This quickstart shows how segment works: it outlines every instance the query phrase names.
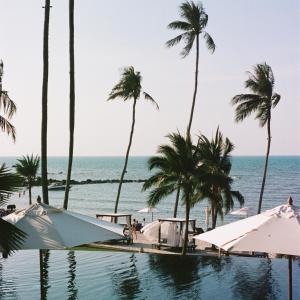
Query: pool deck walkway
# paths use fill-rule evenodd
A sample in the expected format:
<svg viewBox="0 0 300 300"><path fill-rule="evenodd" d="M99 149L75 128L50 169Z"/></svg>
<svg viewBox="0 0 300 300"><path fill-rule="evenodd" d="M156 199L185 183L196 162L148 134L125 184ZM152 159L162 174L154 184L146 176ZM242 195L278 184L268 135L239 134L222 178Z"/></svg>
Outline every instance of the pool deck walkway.
<svg viewBox="0 0 300 300"><path fill-rule="evenodd" d="M122 243L122 241L118 241L107 243L93 243L89 244L90 247L118 251L132 252L141 253L150 253L170 255L181 255L181 251L179 248L175 251L169 247L160 246L164 249L157 249L154 243L148 240L144 237L142 233L137 232L137 239L134 239L132 244ZM199 255L201 254L218 255L218 251L199 249L196 247L195 251L186 253L189 255Z"/></svg>

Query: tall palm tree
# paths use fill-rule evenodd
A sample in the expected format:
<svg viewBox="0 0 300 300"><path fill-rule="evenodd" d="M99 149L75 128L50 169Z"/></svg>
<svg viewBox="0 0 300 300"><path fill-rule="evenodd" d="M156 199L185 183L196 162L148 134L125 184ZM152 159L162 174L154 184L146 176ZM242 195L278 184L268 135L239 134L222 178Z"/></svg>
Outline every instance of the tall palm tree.
<svg viewBox="0 0 300 300"><path fill-rule="evenodd" d="M47 117L48 111L47 107L48 99L48 64L49 64L48 60L49 54L48 44L49 36L49 30L50 4L50 0L45 0L45 13L44 22L43 45L43 73L42 96L42 114L41 137L41 177L43 197L43 202L49 205L48 194L47 157Z"/></svg>
<svg viewBox="0 0 300 300"><path fill-rule="evenodd" d="M16 106L14 102L12 101L8 95L8 92L2 89L2 85L3 69L4 65L2 59L0 62L0 112L2 108L4 115L0 115L0 129L7 134L12 137L13 141L15 141L16 136L15 127L11 124L9 120L11 119L16 112Z"/></svg>
<svg viewBox="0 0 300 300"><path fill-rule="evenodd" d="M130 100L128 99L133 99L132 122L130 134L129 143L127 148L124 166L122 171L116 199L114 212L117 213L118 205L124 176L126 172L128 161L128 159L133 137L135 122L135 112L137 101L143 96L144 100L148 100L155 105L158 110L159 108L157 102L147 93L142 91L141 83L142 81L142 77L138 71L136 73L132 66L125 68L124 69L121 75L121 78L118 84L115 85L109 95L108 101L113 100L117 98L121 98L125 101Z"/></svg>
<svg viewBox="0 0 300 300"><path fill-rule="evenodd" d="M70 109L69 116L70 120L69 121L70 136L69 149L69 155L68 168L66 184L65 196L64 201L64 206L63 204L64 209L67 209L68 205L69 194L71 174L72 168L73 157L74 137L75 110L75 75L74 52L74 0L69 0L69 44L70 66L70 102L69 111Z"/></svg>
<svg viewBox="0 0 300 300"><path fill-rule="evenodd" d="M196 196L195 192L197 187L201 181L201 178L204 174L203 167L199 162L199 157L197 147L194 146L189 136L186 138L177 133L167 135L172 145L160 145L158 151L158 156L151 157L148 162L148 166L150 170L154 169L159 170L144 183L142 190L145 191L153 187L149 194L148 203L150 207L154 206L164 198L173 193L180 187L182 194L181 198L182 202L185 206L185 219L186 223L184 237L184 244L182 250L182 254L185 255L188 241L188 227L190 211L191 207L199 200Z"/></svg>
<svg viewBox="0 0 300 300"><path fill-rule="evenodd" d="M7 222L0 218L0 250L4 253L8 253L19 248L23 241L25 237L25 233L13 225ZM22 183L22 178L18 175L9 170L3 163L0 167L0 207L6 204L13 193L19 191Z"/></svg>
<svg viewBox="0 0 300 300"><path fill-rule="evenodd" d="M195 80L193 98L188 127L187 132L188 136L190 134L193 117L198 85L198 77L199 55L199 42L200 36L203 37L209 50L213 53L215 50L215 44L212 38L205 30L208 20L208 16L205 11L201 2L195 3L192 1L185 1L179 7L182 20L177 20L169 24L168 27L170 29L184 31L174 38L166 42L167 47L172 47L177 44L183 40L186 43L181 53L182 57L184 58L189 55L194 44L196 41L196 57L195 76Z"/></svg>
<svg viewBox="0 0 300 300"><path fill-rule="evenodd" d="M29 194L29 205L33 204L32 203L32 198L31 189L34 182L39 168L40 158L37 156L34 157L33 154L31 156L27 155L22 157L23 158L16 160L19 162L13 167L15 167L18 174L26 180L28 186Z"/></svg>
<svg viewBox="0 0 300 300"><path fill-rule="evenodd" d="M207 198L211 206L212 226L213 230L216 226L217 218L219 214L223 219L223 213L227 214L234 206L234 199L238 200L240 205L244 205L244 198L240 192L232 190L231 185L234 181L230 176L231 167L232 167L230 155L234 148L234 146L228 138L224 139L218 127L214 139L213 137L210 142L207 137L203 135L199 136L198 147L199 158L206 169L206 176L203 184L198 188L200 199Z"/></svg>
<svg viewBox="0 0 300 300"><path fill-rule="evenodd" d="M231 101L232 105L236 105L235 114L235 121L240 122L250 115L255 113L255 118L259 120L259 124L262 128L267 124L267 132L268 138L263 177L259 199L258 214L262 211L261 210L263 195L266 178L271 141L271 112L273 107L274 109L280 100L281 96L274 92L274 87L275 81L273 72L270 66L265 63L254 65L254 73L248 72L249 77L245 83L245 87L250 89L252 93L235 95Z"/></svg>

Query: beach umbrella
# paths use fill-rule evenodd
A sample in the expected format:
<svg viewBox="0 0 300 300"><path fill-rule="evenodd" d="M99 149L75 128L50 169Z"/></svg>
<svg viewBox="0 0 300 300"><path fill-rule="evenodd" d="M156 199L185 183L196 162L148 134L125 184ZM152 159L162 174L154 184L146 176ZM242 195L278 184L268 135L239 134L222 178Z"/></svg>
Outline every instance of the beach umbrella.
<svg viewBox="0 0 300 300"><path fill-rule="evenodd" d="M7 216L3 219L9 222L17 227L27 234L27 235L20 249L63 249L67 247L72 247L93 242L123 238L123 226L109 222L99 220L95 218L66 210L57 208L43 204L35 203L28 208L19 210Z"/></svg>
<svg viewBox="0 0 300 300"><path fill-rule="evenodd" d="M145 208L144 208L138 211L138 212L145 213L151 213L152 215L152 223L153 221L153 213L155 212L159 212L157 211L159 210L154 207L147 207Z"/></svg>
<svg viewBox="0 0 300 300"><path fill-rule="evenodd" d="M289 261L289 299L292 299L292 263L291 256L300 256L300 207L293 206L291 200L290 203L285 205L281 205L257 215L253 216L225 225L219 227L211 231L195 236L195 239L211 243L226 251L250 251L281 254L288 255Z"/></svg>
<svg viewBox="0 0 300 300"><path fill-rule="evenodd" d="M250 208L246 207L243 207L239 209L234 211L230 212L230 215L244 216L248 217L248 216L251 212Z"/></svg>

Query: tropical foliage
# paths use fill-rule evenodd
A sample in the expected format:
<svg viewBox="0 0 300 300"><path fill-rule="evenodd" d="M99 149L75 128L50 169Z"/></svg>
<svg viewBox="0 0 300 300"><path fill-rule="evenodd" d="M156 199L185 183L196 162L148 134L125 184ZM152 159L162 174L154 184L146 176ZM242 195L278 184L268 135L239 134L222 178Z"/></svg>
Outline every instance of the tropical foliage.
<svg viewBox="0 0 300 300"><path fill-rule="evenodd" d="M170 145L160 145L157 152L159 154L150 158L148 162L148 166L150 170L156 169L159 170L145 182L143 186L143 191L153 188L149 193L148 204L153 207L164 198L174 193L179 187L182 191L181 200L185 208L185 213L186 225L189 221L190 210L199 199L196 197L200 195L195 193L197 187L201 181L204 174L204 168L199 162L198 148L193 145L189 136L186 138L178 133L174 133L167 136L172 144ZM185 226L184 241L182 252L183 256L186 252L188 239L188 226Z"/></svg>
<svg viewBox="0 0 300 300"><path fill-rule="evenodd" d="M199 40L201 36L205 41L208 49L213 53L215 50L215 44L211 36L205 31L208 21L208 16L205 11L201 2L195 3L192 1L184 1L180 6L180 15L182 18L182 20L178 20L171 22L168 26L169 29L182 31L182 33L166 42L167 47L173 47L182 41L186 44L181 52L183 58L189 55L195 43L196 43L196 57L195 78L195 82L192 105L188 127L188 135L190 133L193 117L198 85L198 77L199 55Z"/></svg>
<svg viewBox="0 0 300 300"><path fill-rule="evenodd" d="M262 201L266 178L271 141L271 112L273 107L274 109L280 100L280 95L274 92L275 79L271 67L265 63L255 65L253 73L248 72L249 77L245 83L245 88L247 88L253 93L244 94L240 94L233 97L232 104L236 106L235 113L235 118L236 122L240 122L250 115L255 114L255 118L259 121L259 125L263 128L267 124L267 131L268 139L266 156L265 160L264 171L260 194L258 209L259 214L261 211Z"/></svg>
<svg viewBox="0 0 300 300"><path fill-rule="evenodd" d="M22 158L17 160L18 162L14 167L19 175L24 178L29 190L29 205L33 204L32 203L32 196L31 189L34 182L36 178L39 167L40 159L37 155L34 158L33 153L31 156L27 155L22 157Z"/></svg>
<svg viewBox="0 0 300 300"><path fill-rule="evenodd" d="M141 87L142 77L139 71L135 72L134 68L132 66L124 68L124 69L121 75L121 78L118 84L115 85L109 95L108 101L120 98L126 101L133 98L132 122L130 134L129 143L127 148L123 170L122 171L116 199L114 212L117 213L118 206L122 185L123 181L126 171L128 162L129 154L132 143L133 136L135 123L135 113L137 101L142 98L149 101L155 105L158 110L159 108L157 102L147 93L142 90L142 85Z"/></svg>
<svg viewBox="0 0 300 300"><path fill-rule="evenodd" d="M12 137L12 138L15 142L16 134L15 128L10 122L10 120L16 112L16 106L14 102L12 101L8 95L8 92L2 89L3 66L3 64L2 59L0 62L0 129L7 134ZM1 110L3 113L3 115L1 115Z"/></svg>
<svg viewBox="0 0 300 300"><path fill-rule="evenodd" d="M9 252L19 248L22 243L23 239L25 238L25 234L20 230L16 227L11 224L0 218L0 250L4 253L9 253ZM19 191L19 189L22 184L22 179L18 175L14 173L10 170L4 165L0 165L0 207L4 205L8 202L10 196L15 192Z"/></svg>
<svg viewBox="0 0 300 300"><path fill-rule="evenodd" d="M230 174L232 164L231 163L230 155L234 147L230 140L228 138L224 138L218 127L214 137L210 141L203 135L199 136L198 149L199 159L205 168L207 173L202 183L203 184L198 187L199 195L202 199L207 198L211 208L212 224L212 228L216 228L217 216L220 215L223 219L223 215L228 213L234 206L234 200L236 199L242 207L244 203L244 199L242 195L239 191L234 191L231 187L233 180Z"/></svg>

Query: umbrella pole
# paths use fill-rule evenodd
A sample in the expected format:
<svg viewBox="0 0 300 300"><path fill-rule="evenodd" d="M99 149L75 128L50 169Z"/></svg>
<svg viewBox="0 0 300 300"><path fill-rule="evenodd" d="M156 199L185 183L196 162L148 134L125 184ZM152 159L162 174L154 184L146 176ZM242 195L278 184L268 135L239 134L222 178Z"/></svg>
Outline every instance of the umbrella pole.
<svg viewBox="0 0 300 300"><path fill-rule="evenodd" d="M43 254L43 253L41 249L39 251L39 257L40 273L40 293L41 299L45 299L43 297L43 256L42 258Z"/></svg>
<svg viewBox="0 0 300 300"><path fill-rule="evenodd" d="M288 256L288 299L291 300L292 300L292 257L290 256Z"/></svg>

